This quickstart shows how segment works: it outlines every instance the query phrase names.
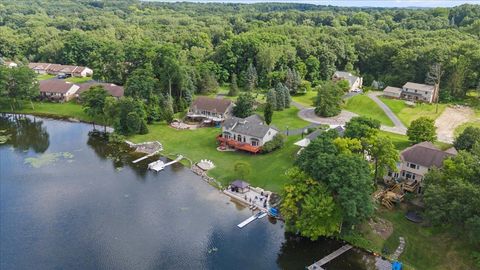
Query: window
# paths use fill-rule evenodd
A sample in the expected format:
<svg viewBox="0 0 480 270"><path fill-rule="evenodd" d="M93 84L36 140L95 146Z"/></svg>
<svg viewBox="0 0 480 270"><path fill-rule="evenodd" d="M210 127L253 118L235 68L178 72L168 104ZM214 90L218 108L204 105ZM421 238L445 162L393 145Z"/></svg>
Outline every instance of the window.
<svg viewBox="0 0 480 270"><path fill-rule="evenodd" d="M416 169L417 167L417 165L410 163L409 166L411 168Z"/></svg>
<svg viewBox="0 0 480 270"><path fill-rule="evenodd" d="M425 94L428 94L427 90L426 92L425 90Z"/></svg>
<svg viewBox="0 0 480 270"><path fill-rule="evenodd" d="M415 90L415 93L417 93L417 90Z"/></svg>
<svg viewBox="0 0 480 270"><path fill-rule="evenodd" d="M412 177L413 180L415 180L415 174L413 174Z"/></svg>
<svg viewBox="0 0 480 270"><path fill-rule="evenodd" d="M405 177L405 173L406 172L402 171L402 177Z"/></svg>

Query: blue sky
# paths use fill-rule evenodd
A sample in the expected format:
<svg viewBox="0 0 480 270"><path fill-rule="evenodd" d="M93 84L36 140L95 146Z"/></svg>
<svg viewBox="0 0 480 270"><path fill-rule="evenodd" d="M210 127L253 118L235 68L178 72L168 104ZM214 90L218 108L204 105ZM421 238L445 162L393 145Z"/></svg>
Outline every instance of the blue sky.
<svg viewBox="0 0 480 270"><path fill-rule="evenodd" d="M306 3L322 5L348 6L363 7L369 6L370 7L450 7L460 5L465 3L476 4L480 4L480 0L182 0L188 2L216 2L247 3L270 2L283 2ZM157 0L155 1L172 2L179 2L176 0Z"/></svg>

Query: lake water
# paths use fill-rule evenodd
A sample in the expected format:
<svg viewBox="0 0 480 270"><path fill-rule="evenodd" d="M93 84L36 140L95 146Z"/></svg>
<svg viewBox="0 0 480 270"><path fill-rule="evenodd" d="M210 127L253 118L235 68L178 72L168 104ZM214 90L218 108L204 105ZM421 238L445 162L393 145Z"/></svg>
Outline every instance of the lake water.
<svg viewBox="0 0 480 270"><path fill-rule="evenodd" d="M184 167L176 164L157 174L146 170L147 160L132 166L133 157L125 151L115 150L101 139L88 137L92 125L32 117L21 118L3 115L0 119L0 136L10 135L10 139L0 146L0 269L301 269L340 247L342 243L330 240L310 241L285 234L283 224L266 218L254 222L239 230L236 225L251 215L250 210L237 205ZM327 265L324 269L373 269L374 258L361 251L351 250Z"/></svg>

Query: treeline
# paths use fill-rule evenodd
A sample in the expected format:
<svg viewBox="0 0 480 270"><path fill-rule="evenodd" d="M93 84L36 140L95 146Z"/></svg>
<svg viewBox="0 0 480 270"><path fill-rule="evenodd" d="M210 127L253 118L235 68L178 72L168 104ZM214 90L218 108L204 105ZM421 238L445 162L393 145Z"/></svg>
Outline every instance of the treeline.
<svg viewBox="0 0 480 270"><path fill-rule="evenodd" d="M269 89L280 83L286 83L289 70L300 77L303 86L308 82L315 86L325 80L329 80L335 70L347 70L364 76L364 84L369 85L375 80L387 85L400 86L407 81L423 83L431 66L438 63L442 66L441 92L443 98L462 98L469 89L477 88L480 78L480 5L464 5L453 8L421 9L368 9L323 7L300 4L260 4L256 5L165 3L130 1L60 1L29 0L25 1L3 1L0 7L0 53L3 58L26 62L37 61L84 65L94 68L94 79L125 85L132 76L138 78L146 74L155 82L152 94L170 96L174 112L184 110L194 94L215 91L219 84L230 83L234 77L240 88L249 89L249 68L254 67L257 74L256 88Z"/></svg>

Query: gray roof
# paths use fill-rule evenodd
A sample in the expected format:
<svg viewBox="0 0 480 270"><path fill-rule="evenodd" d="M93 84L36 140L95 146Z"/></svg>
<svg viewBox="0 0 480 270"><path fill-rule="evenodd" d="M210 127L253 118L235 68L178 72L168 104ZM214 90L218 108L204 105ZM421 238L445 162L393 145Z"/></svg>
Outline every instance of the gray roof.
<svg viewBox="0 0 480 270"><path fill-rule="evenodd" d="M432 85L421 84L417 83L408 82L402 87L405 88L412 89L416 90L432 92L434 91L435 87Z"/></svg>
<svg viewBox="0 0 480 270"><path fill-rule="evenodd" d="M275 127L271 126L265 124L262 118L259 115L255 114L246 118L231 117L225 120L223 124L223 127L230 131L234 132L239 134L246 135L258 138L263 138L271 128L278 131Z"/></svg>
<svg viewBox="0 0 480 270"><path fill-rule="evenodd" d="M443 167L443 162L446 158L456 155L450 148L447 153L447 151L443 151L439 149L434 145L430 142L421 142L423 143L416 144L408 148L401 152L401 156L404 161L420 165L429 168L434 166L438 168Z"/></svg>
<svg viewBox="0 0 480 270"><path fill-rule="evenodd" d="M203 96L198 96L192 103L190 107L195 109L198 110L203 110L211 112L213 112L221 114L225 113L232 103L232 101L228 99L211 98Z"/></svg>
<svg viewBox="0 0 480 270"><path fill-rule="evenodd" d="M348 81L350 86L352 86L359 77L356 76L351 74L351 73L344 71L336 71L334 74L335 77L342 78Z"/></svg>
<svg viewBox="0 0 480 270"><path fill-rule="evenodd" d="M400 95L402 92L403 91L402 88L393 87L389 86L387 86L383 91L383 92L387 92L396 94Z"/></svg>
<svg viewBox="0 0 480 270"><path fill-rule="evenodd" d="M241 188L243 188L241 189L249 187L250 185L249 183L242 180L236 180L231 183L231 186Z"/></svg>

